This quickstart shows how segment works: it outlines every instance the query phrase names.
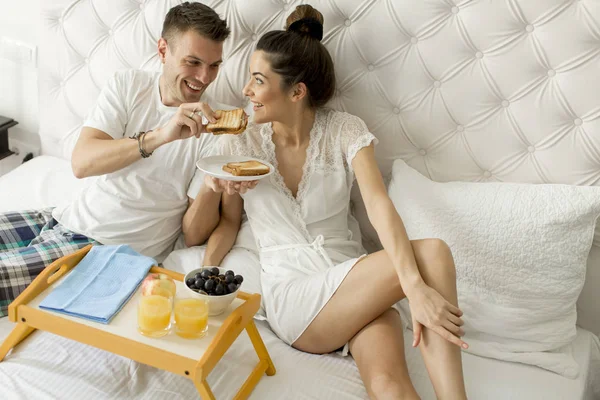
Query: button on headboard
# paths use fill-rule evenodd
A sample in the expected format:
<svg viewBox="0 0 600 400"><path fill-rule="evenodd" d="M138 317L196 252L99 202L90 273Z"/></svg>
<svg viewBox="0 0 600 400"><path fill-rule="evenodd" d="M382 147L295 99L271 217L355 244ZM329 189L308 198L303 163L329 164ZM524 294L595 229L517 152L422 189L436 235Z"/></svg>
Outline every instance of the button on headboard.
<svg viewBox="0 0 600 400"><path fill-rule="evenodd" d="M336 63L338 91L331 105L362 117L381 142L377 152L384 173L389 172L392 160L401 157L436 180L489 180L597 184L600 178L600 80L596 79L600 68L600 4L595 1L547 0L465 1L455 3L443 0L316 0L309 2L325 14L325 42ZM43 3L44 26L40 57L40 122L44 153L68 157L82 120L107 78L120 68L160 69L155 47L165 12L179 1L157 0L129 0L104 2L63 0ZM225 47L225 63L211 91L224 101L238 106L246 103L240 91L247 77L247 60L259 36L269 30L282 28L286 15L301 1L271 0L223 0L206 2L227 18L234 32Z"/></svg>
<svg viewBox="0 0 600 400"><path fill-rule="evenodd" d="M376 154L384 175L389 174L393 160L400 157L433 180L503 181L599 185L600 173L600 3L596 0L309 0L325 17L324 41L336 64L338 90L330 106L361 116L380 141ZM94 102L104 82L119 68L159 69L156 46L166 11L181 1L167 0L55 0L42 2L44 23L39 59L40 131L43 153L69 158L84 116ZM228 20L233 32L225 47L225 63L210 91L222 102L238 106L246 105L240 90L247 78L247 61L259 36L270 29L281 29L289 12L297 5L307 1L277 0L213 0L205 2Z"/></svg>

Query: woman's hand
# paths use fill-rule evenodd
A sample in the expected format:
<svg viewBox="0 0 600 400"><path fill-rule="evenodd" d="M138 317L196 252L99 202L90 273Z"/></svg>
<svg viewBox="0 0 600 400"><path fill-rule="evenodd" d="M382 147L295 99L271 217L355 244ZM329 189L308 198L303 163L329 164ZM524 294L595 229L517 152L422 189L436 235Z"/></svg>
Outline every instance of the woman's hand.
<svg viewBox="0 0 600 400"><path fill-rule="evenodd" d="M216 178L209 175L205 175L204 182L206 186L210 188L215 192L219 193L226 192L229 196L237 193L242 194L246 193L249 189L254 189L258 183L258 180L250 181L244 181L242 182L226 180Z"/></svg>
<svg viewBox="0 0 600 400"><path fill-rule="evenodd" d="M420 342L423 325L435 332L445 339L452 343L465 349L468 348L468 344L459 338L465 334L461 327L464 323L460 317L463 315L462 311L450 303L434 289L422 282L409 290L408 298L412 316L413 328L413 347L417 347Z"/></svg>

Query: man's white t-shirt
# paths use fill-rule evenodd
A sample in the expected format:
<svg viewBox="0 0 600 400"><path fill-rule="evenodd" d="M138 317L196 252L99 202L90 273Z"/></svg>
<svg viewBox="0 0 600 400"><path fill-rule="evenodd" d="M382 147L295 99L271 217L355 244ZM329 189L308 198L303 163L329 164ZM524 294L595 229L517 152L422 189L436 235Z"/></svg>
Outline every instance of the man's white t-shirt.
<svg viewBox="0 0 600 400"><path fill-rule="evenodd" d="M100 176L89 186L71 204L56 208L52 216L69 230L85 235L104 244L128 244L137 251L161 262L168 254L181 231L182 218L188 204L188 194L194 199L197 193L187 192L196 170L195 164L198 159L211 155L216 148L216 137L211 134L204 134L199 138L179 140L161 146L148 158L139 160L121 170ZM103 131L115 139L121 139L137 133L152 130L166 125L178 108L162 105L159 87L160 74L144 71L128 70L117 73L102 90L96 105L87 116L83 125ZM203 96L202 101L207 101L213 109L220 108L209 101Z"/></svg>

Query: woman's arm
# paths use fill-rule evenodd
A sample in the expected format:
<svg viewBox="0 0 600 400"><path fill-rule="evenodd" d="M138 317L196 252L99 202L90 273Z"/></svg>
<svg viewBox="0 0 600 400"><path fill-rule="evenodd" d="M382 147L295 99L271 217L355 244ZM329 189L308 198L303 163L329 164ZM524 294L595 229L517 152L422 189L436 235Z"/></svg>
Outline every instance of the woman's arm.
<svg viewBox="0 0 600 400"><path fill-rule="evenodd" d="M453 337L455 333L447 328L448 322L460 327L462 312L459 308L453 305L438 292L425 283L419 271L412 248L403 223L388 195L375 159L373 145L359 150L352 163L362 196L365 202L368 216L397 272L402 288L409 301L413 323L413 346L417 346L420 342L422 326L429 328L447 340L467 349L467 344Z"/></svg>
<svg viewBox="0 0 600 400"><path fill-rule="evenodd" d="M203 262L203 266L219 266L224 258L234 245L240 228L242 216L243 200L239 194L229 195L224 193L222 197L221 213L221 217L218 225L209 238Z"/></svg>
<svg viewBox="0 0 600 400"><path fill-rule="evenodd" d="M221 199L221 193L215 191L203 184L198 193L194 199L188 197L188 208L185 213L182 220L182 230L184 237L186 246L190 247L204 244L209 237L217 227L220 220L220 212L219 207Z"/></svg>
<svg viewBox="0 0 600 400"><path fill-rule="evenodd" d="M366 208L369 219L376 231L384 248L393 263L406 294L412 288L424 282L417 267L414 254L402 220L388 195L382 177L375 160L373 144L360 150L353 159L352 164Z"/></svg>
<svg viewBox="0 0 600 400"><path fill-rule="evenodd" d="M249 181L239 182L217 179L205 174L203 184L194 199L188 197L188 208L183 216L182 227L186 246L190 247L204 244L216 228L220 220L220 214L219 205L221 201L222 192L231 196L245 193L257 186L258 181Z"/></svg>

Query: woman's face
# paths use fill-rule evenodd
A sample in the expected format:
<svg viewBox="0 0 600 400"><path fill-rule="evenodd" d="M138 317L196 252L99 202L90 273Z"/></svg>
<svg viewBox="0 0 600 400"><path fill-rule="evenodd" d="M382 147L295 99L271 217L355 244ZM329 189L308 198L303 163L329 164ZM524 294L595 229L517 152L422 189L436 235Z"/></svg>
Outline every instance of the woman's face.
<svg viewBox="0 0 600 400"><path fill-rule="evenodd" d="M283 117L288 116L292 109L291 94L282 90L281 85L281 76L271 70L270 64L267 60L263 51L255 51L251 57L249 68L250 72L250 79L243 90L244 95L248 97L253 104L254 116L254 122L259 123L264 123L274 121L281 121Z"/></svg>

